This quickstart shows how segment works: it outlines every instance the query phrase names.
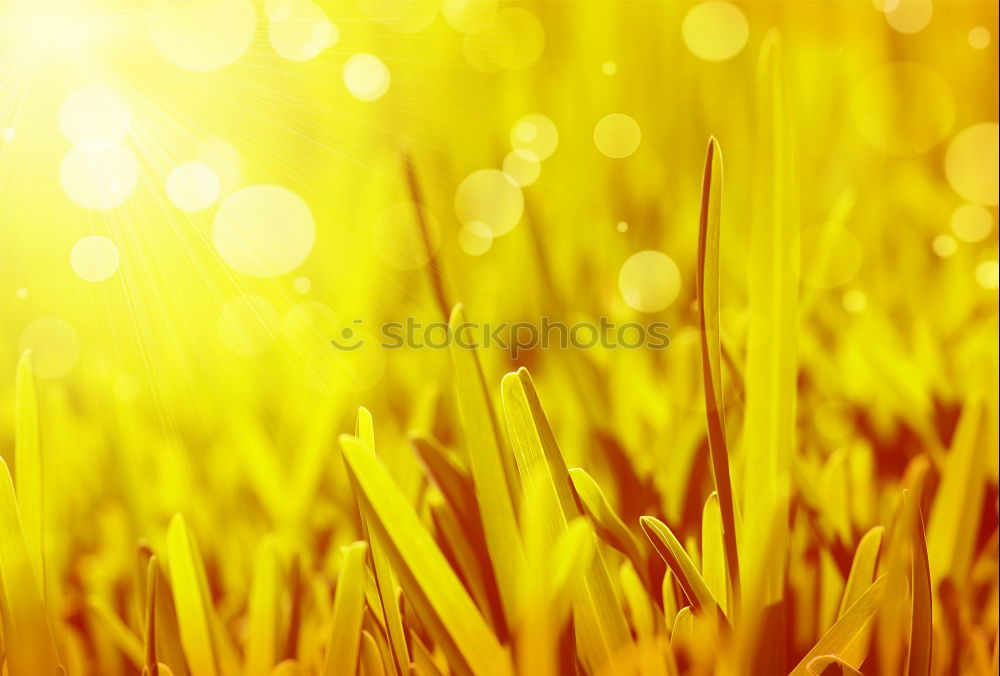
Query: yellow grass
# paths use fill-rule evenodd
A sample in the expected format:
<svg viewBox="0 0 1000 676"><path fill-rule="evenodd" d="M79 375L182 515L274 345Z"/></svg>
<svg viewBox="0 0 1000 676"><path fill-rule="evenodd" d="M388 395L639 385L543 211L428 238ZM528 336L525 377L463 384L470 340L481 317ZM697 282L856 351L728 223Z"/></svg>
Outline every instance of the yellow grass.
<svg viewBox="0 0 1000 676"><path fill-rule="evenodd" d="M997 290L997 2L926 0L831 2L704 0L197 0L5 0L0 17L0 676L830 676L984 676L998 673L1000 372ZM614 323L619 343L532 345L516 353L496 343L554 323L600 325ZM624 347L624 336L662 325L670 345ZM421 324L414 340L386 347L384 329ZM523 333L490 331L518 321Z"/></svg>

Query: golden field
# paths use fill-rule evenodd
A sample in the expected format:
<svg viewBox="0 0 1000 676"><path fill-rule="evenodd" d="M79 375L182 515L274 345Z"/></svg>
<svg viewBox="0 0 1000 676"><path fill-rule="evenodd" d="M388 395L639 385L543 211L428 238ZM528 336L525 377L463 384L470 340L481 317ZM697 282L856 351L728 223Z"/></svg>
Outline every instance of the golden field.
<svg viewBox="0 0 1000 676"><path fill-rule="evenodd" d="M750 1L696 0L0 0L0 660L9 676L150 674L160 676L546 674L997 674L998 665L998 3L955 0ZM515 338L551 321L567 327L613 325L647 332L669 325L669 345L575 344L503 348L477 329L520 322ZM418 342L384 345L385 326L412 321L425 328Z"/></svg>

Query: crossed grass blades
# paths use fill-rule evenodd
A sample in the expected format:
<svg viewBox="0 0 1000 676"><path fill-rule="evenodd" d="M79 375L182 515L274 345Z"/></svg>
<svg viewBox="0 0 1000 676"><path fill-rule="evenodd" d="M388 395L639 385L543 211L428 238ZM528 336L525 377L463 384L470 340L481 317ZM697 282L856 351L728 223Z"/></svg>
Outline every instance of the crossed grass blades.
<svg viewBox="0 0 1000 676"><path fill-rule="evenodd" d="M766 42L760 72L762 154L757 171L763 196L752 219L750 308L767 318L771 347L748 357L744 375L723 372L734 361L719 340L719 272L723 164L718 142L708 142L699 225L697 291L707 447L715 490L705 497L699 538L681 536L653 514L625 520L586 468L568 469L529 373L521 368L498 383L484 373L476 352L454 348L451 361L464 442L445 445L429 433L417 433L410 440L426 471L426 485L416 507L397 486L381 460L375 421L362 407L353 433L338 440L357 508L359 540L343 548L335 585L307 564L308 552L284 552L276 541L264 539L255 555L249 592L236 598L237 612L224 612L195 539L181 514L172 519L162 548L139 545L135 565L141 622L129 622L105 598L91 598L87 622L71 624L55 617L45 584L40 422L29 355L22 358L17 371L16 484L0 462L0 558L3 668L12 676L65 673L139 673L155 676L273 675L602 674L866 674L996 673L996 542L977 555L975 529L986 479L977 463L981 430L987 423L982 400L968 401L950 450L936 466L925 453L911 462L899 487L879 496L894 504L890 521L859 534L838 522L850 508L847 494L825 491L802 472L795 459L796 286L790 242L797 226L792 141L783 132L786 109L775 40ZM737 381L746 401L744 499L736 502L723 403L724 379ZM823 566L841 570L843 587L828 582L837 576L803 576L802 540ZM973 568L992 574L991 601L983 602L969 589ZM627 491L643 491L634 468L622 465L617 472ZM805 650L794 649L800 626L817 628ZM448 307L439 278L432 286L442 310ZM462 307L450 311L452 328L464 322ZM921 505L930 508L927 537ZM407 160L409 182L416 191L415 173ZM816 621L829 608L832 622Z"/></svg>

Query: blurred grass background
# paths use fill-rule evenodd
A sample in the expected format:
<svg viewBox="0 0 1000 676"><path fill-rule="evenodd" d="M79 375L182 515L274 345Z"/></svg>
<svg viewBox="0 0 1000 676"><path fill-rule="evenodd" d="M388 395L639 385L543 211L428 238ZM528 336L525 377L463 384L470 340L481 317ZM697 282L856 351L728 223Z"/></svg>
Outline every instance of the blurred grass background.
<svg viewBox="0 0 1000 676"><path fill-rule="evenodd" d="M414 503L425 489L419 461L404 441L414 427L460 446L447 354L431 350L335 352L326 342L356 318L369 329L408 316L439 321L425 253L408 211L385 211L412 198L404 167L410 157L432 225L436 264L450 302L461 301L473 321L536 321L543 314L560 320L669 321L672 343L667 351L530 351L514 363L500 350L482 353L488 381L521 364L532 370L568 464L588 468L631 522L651 508L686 537L695 537L711 479L706 458L695 296L696 233L705 142L713 134L724 148L726 165L721 262L723 343L736 360L726 378L735 474L741 475L739 378L755 316L747 310L749 234L755 187L758 52L769 30L780 35L791 108L785 131L795 144L801 270L798 339L797 471L825 498L833 530L851 553L858 534L885 519L909 463L924 457L939 471L968 402L984 401L979 474L985 492L970 537L996 574L997 464L997 3L981 1L721 2L531 2L360 0L336 2L214 0L198 13L191 3L93 2L7 3L0 11L0 186L0 342L0 450L14 472L15 369L21 354L30 348L38 386L45 484L44 543L49 609L87 673L112 673L117 657L83 611L83 597L94 595L130 614L135 542L162 543L171 514L182 512L198 537L221 614L237 622L249 583L251 554L265 533L310 559L313 571L333 571L338 546L359 538L355 503L334 448L337 433L352 430L358 404L373 411L387 468ZM274 248L281 273L255 277L232 265L214 235L229 197L260 183L279 185L301 198L314 221L314 244L289 245L287 212L262 198L250 205L264 227L258 245ZM455 198L465 178L478 171L503 169L524 115L545 115L558 134L552 154L539 160L540 174L531 185L472 195L482 216L512 211L516 227L467 226ZM120 101L131 119L113 146L132 154L135 173L92 159L83 192L135 187L111 208L89 208L73 199L65 159L91 129L106 130ZM666 253L681 273L674 301L644 313L625 301L618 276L630 256L645 249ZM166 185L173 169L191 161L208 167L219 182L205 208L186 212ZM70 259L75 244L91 234L111 240L118 262L100 282L82 278ZM634 153L609 158L594 130L608 114L627 114L642 133ZM378 57L389 83L377 98L351 91L348 60L361 53ZM67 96L95 83L111 92L82 114L82 138L66 138ZM806 545L790 553L790 569L818 576L817 552ZM631 496L612 446L650 493ZM976 599L994 609L983 634L994 640L996 579ZM359 74L361 88L384 85L377 70ZM101 272L109 253L80 254Z"/></svg>

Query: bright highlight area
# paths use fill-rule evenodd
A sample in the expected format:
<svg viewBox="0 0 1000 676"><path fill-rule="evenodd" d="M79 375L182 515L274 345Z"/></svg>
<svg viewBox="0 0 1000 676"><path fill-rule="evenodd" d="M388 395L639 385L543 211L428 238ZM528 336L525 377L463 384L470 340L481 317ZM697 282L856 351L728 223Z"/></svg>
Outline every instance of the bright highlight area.
<svg viewBox="0 0 1000 676"><path fill-rule="evenodd" d="M304 61L312 59L337 42L339 33L335 25L329 21L326 14L320 6L307 0L270 0L264 5L270 19L268 29L268 37L272 46L282 57L294 61Z"/></svg>
<svg viewBox="0 0 1000 676"><path fill-rule="evenodd" d="M945 158L945 169L948 180L957 193L970 202L986 206L997 206L1000 201L1000 134L1000 127L996 122L976 124L961 131L949 144Z"/></svg>
<svg viewBox="0 0 1000 676"><path fill-rule="evenodd" d="M660 251L646 250L632 255L622 264L618 277L618 287L622 297L629 306L642 312L653 313L662 311L674 302L681 290L681 275L676 263L666 254Z"/></svg>
<svg viewBox="0 0 1000 676"><path fill-rule="evenodd" d="M76 366L81 354L81 345L79 335L70 323L58 317L43 317L33 321L24 328L18 343L19 352L23 353L30 350L32 363L33 373L40 378L49 379L56 379L66 375Z"/></svg>
<svg viewBox="0 0 1000 676"><path fill-rule="evenodd" d="M524 197L519 187L502 172L494 169L484 169L472 173L459 184L454 197L455 212L460 223L467 226L474 222L482 224L489 228L495 238L512 230L522 218L524 207Z"/></svg>
<svg viewBox="0 0 1000 676"><path fill-rule="evenodd" d="M155 0L148 10L147 18L151 40L161 55L173 64L183 69L198 72L213 71L232 64L244 54L253 40L257 22L257 11L253 0Z"/></svg>
<svg viewBox="0 0 1000 676"><path fill-rule="evenodd" d="M253 185L239 190L225 199L215 214L212 236L216 249L224 261L236 271L248 276L263 278L275 277L294 271L310 253L315 241L315 220L309 207L295 192L276 185Z"/></svg>
<svg viewBox="0 0 1000 676"><path fill-rule="evenodd" d="M139 178L139 168L135 156L128 148L121 146L112 146L99 149L91 149L81 146L75 146L66 153L61 165L60 175L62 186L67 196L75 203L88 209L101 210L110 209L124 203L132 194L136 188Z"/></svg>
<svg viewBox="0 0 1000 676"><path fill-rule="evenodd" d="M217 174L207 165L197 162L190 162L178 166L171 170L167 177L166 184L166 189L171 201L179 208L185 211L193 212L203 210L215 203L219 198L221 190L221 183Z"/></svg>
<svg viewBox="0 0 1000 676"><path fill-rule="evenodd" d="M539 161L544 160L551 156L557 147L559 139L558 129L551 119L539 113L532 113L522 117L516 121L511 130L510 137L511 146L516 150L523 150L533 153Z"/></svg>
<svg viewBox="0 0 1000 676"><path fill-rule="evenodd" d="M348 59L343 68L343 78L348 91L356 98L363 101L373 101L379 98L388 90L390 79L389 70L379 58L371 54L355 54Z"/></svg>
<svg viewBox="0 0 1000 676"><path fill-rule="evenodd" d="M609 157L617 159L627 157L636 151L641 141L641 131L637 122L630 116L620 113L612 113L602 118L594 128L594 141L599 151Z"/></svg>
<svg viewBox="0 0 1000 676"><path fill-rule="evenodd" d="M101 282L111 277L118 270L119 260L118 249L110 239L97 235L92 235L80 239L73 247L70 254L70 264L73 270L81 279L91 282Z"/></svg>
<svg viewBox="0 0 1000 676"><path fill-rule="evenodd" d="M124 140L130 129L131 123L131 114L127 104L117 92L103 85L93 84L75 90L66 97L60 109L60 124L63 134L73 143L88 150L99 150L111 147Z"/></svg>
<svg viewBox="0 0 1000 676"><path fill-rule="evenodd" d="M708 0L695 5L685 15L682 26L683 42L694 55L706 61L716 62L728 60L738 54L748 41L749 27L745 14L737 5L721 0Z"/></svg>

